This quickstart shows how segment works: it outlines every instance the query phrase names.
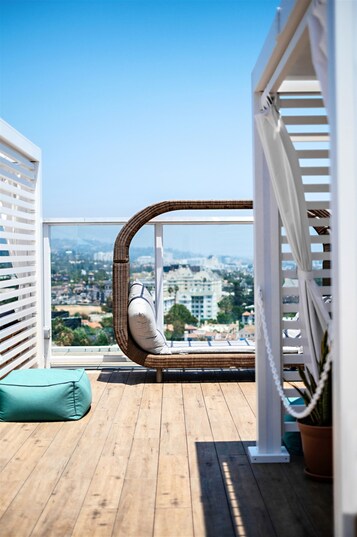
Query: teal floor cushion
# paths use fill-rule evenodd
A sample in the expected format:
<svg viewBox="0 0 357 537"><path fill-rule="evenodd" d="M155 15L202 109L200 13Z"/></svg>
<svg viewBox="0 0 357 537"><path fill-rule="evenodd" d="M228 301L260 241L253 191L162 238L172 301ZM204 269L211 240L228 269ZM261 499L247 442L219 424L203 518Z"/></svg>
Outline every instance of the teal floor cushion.
<svg viewBox="0 0 357 537"><path fill-rule="evenodd" d="M29 369L13 371L0 381L0 421L22 422L33 421L52 421L79 420L90 408L92 398L90 381L84 369L67 370L57 369Z"/></svg>

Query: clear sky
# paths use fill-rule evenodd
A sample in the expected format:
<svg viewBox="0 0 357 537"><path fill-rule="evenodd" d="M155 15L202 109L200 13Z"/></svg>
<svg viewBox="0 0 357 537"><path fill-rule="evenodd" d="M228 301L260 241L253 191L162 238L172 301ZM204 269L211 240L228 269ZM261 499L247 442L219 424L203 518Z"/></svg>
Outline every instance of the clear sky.
<svg viewBox="0 0 357 537"><path fill-rule="evenodd" d="M38 145L43 150L43 207L45 216L129 216L146 205L163 199L252 198L251 103L250 75L274 17L278 0L0 0L0 21L1 89L0 116Z"/></svg>

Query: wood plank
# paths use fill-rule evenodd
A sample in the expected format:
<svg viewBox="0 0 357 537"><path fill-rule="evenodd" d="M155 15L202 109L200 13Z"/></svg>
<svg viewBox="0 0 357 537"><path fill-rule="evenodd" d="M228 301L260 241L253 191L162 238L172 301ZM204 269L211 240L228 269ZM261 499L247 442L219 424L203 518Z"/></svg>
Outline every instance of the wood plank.
<svg viewBox="0 0 357 537"><path fill-rule="evenodd" d="M161 419L162 389L162 384L150 384L146 383L144 389L138 419L134 434L133 443L128 464L113 530L113 535L122 535L133 537L139 537L152 536L154 520L154 513L158 466Z"/></svg>
<svg viewBox="0 0 357 537"><path fill-rule="evenodd" d="M162 418L158 475L155 511L154 537L181 535L189 537L194 535L191 505L190 479L183 400L182 385L177 383L164 384L162 412Z"/></svg>
<svg viewBox="0 0 357 537"><path fill-rule="evenodd" d="M220 386L218 383L211 383L209 384L202 384L202 389L209 419L214 441L219 441L222 449L223 446L222 442L235 442L236 446L237 454L245 454L235 425L231 416L225 399Z"/></svg>
<svg viewBox="0 0 357 537"><path fill-rule="evenodd" d="M248 383L239 382L238 384L251 409L253 413L256 417L257 411L257 386L255 382L246 382Z"/></svg>
<svg viewBox="0 0 357 537"><path fill-rule="evenodd" d="M221 388L228 406L240 438L244 442L249 442L256 441L257 434L256 427L256 419L251 407L246 398L241 388L241 385L237 383L221 383Z"/></svg>
<svg viewBox="0 0 357 537"><path fill-rule="evenodd" d="M57 435L20 490L0 520L1 527L7 537L25 537L31 533L49 499L55 497L54 489L64 469L68 463L78 441L89 424L96 420L98 405L104 393L109 376L96 373L95 378L91 374L93 399L91 411L79 421L66 422L61 429L61 435ZM101 378L101 382L92 382L96 377ZM47 535L53 535L52 531Z"/></svg>
<svg viewBox="0 0 357 537"><path fill-rule="evenodd" d="M0 423L0 472L5 467L29 437L34 432L38 425L37 423Z"/></svg>
<svg viewBox="0 0 357 537"><path fill-rule="evenodd" d="M302 508L294 489L286 477L285 471L283 467L288 465L280 464L253 464L251 467L265 504L268 510L271 521L278 537L317 537L322 534L317 534L311 522Z"/></svg>
<svg viewBox="0 0 357 537"><path fill-rule="evenodd" d="M54 489L51 497L41 514L32 532L33 537L38 536L51 535L51 537L58 537L72 533L81 506L86 494L109 432L112 426L114 417L123 394L126 380L128 376L128 372L112 372L103 395L95 411L96 419L90 421L78 443L64 471Z"/></svg>
<svg viewBox="0 0 357 537"><path fill-rule="evenodd" d="M208 403L212 406L212 401L207 393L207 384L191 384L183 386L185 413L191 484L192 508L193 512L194 532L195 536L235 535L231 515L215 446L215 442L204 395L206 393Z"/></svg>
<svg viewBox="0 0 357 537"><path fill-rule="evenodd" d="M123 486L125 474L131 449L133 437L140 407L146 374L144 370L135 373L131 373L125 386L123 396L113 421L113 426L109 434L84 501L71 537L82 537L88 535L97 537L111 535Z"/></svg>
<svg viewBox="0 0 357 537"><path fill-rule="evenodd" d="M296 456L292 456L290 465L283 465L283 471L286 476L291 488L293 488L300 503L306 515L312 524L317 535L322 535L325 537L332 537L334 528L333 523L333 487L332 483L322 483L307 479L303 472L303 464L302 457Z"/></svg>
<svg viewBox="0 0 357 537"><path fill-rule="evenodd" d="M162 416L157 490L156 495L156 508L191 508L191 497L189 479L189 470L183 402L182 385L175 383L164 384L163 393ZM161 530L157 527L155 522L155 529L154 534L161 534Z"/></svg>
<svg viewBox="0 0 357 537"><path fill-rule="evenodd" d="M154 537L189 537L193 535L192 520L192 513L191 508L160 508L155 510L155 522ZM210 534L207 533L205 534L201 534L202 536ZM195 533L196 537L200 534Z"/></svg>
<svg viewBox="0 0 357 537"><path fill-rule="evenodd" d="M232 516L237 535L249 535L249 537L275 537L276 534L255 478L246 455L222 455L220 458L221 465L230 506L231 506Z"/></svg>
<svg viewBox="0 0 357 537"><path fill-rule="evenodd" d="M42 457L55 437L60 431L63 425L63 422L54 422L50 423L42 423L38 425L33 432L27 439L1 472L0 475L0 518L11 503L22 486L34 469L40 462Z"/></svg>

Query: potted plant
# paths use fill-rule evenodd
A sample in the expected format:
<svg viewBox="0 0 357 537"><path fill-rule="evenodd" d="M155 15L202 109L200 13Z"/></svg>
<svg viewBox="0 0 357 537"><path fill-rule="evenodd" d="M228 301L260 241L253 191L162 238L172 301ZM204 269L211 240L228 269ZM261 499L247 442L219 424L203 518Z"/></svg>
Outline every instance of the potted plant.
<svg viewBox="0 0 357 537"><path fill-rule="evenodd" d="M310 415L306 418L297 421L300 430L305 462L305 474L310 477L321 480L331 480L333 474L332 459L332 371L330 369L320 397ZM317 384L313 376L307 367L306 370L300 369L300 376L305 387L305 391L294 385L307 406L310 402L316 390ZM330 351L328 340L328 332L326 331L322 339L321 346L321 352L319 360L317 361L319 376L321 376Z"/></svg>

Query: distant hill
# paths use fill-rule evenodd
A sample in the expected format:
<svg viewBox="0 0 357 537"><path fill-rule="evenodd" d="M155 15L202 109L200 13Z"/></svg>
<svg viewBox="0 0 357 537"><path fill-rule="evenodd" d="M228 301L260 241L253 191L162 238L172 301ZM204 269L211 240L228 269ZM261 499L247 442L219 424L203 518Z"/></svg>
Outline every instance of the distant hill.
<svg viewBox="0 0 357 537"><path fill-rule="evenodd" d="M84 238L77 237L79 238L55 238L51 239L51 247L53 252L57 254L61 254L61 252L69 251L86 256L91 255L97 252L111 252L115 241ZM173 259L187 259L201 257L209 257L200 253L166 248L164 251L172 255ZM139 257L144 256L154 256L154 247L137 247L133 246L130 250L131 259L134 261ZM231 256L231 260L237 261L252 262L252 259ZM228 257L224 255L215 256L221 261L223 261Z"/></svg>

